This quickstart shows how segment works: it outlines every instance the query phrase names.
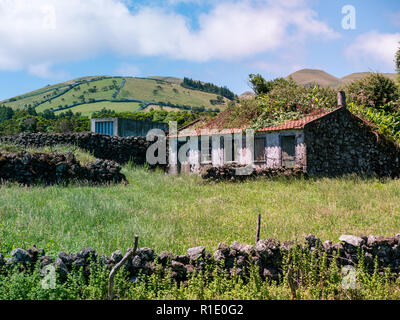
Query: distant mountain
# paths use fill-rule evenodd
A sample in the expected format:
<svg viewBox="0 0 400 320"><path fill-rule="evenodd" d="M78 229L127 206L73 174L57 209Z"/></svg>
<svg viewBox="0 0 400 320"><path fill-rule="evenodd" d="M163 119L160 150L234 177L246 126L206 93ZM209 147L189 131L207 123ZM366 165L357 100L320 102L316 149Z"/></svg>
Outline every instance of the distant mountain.
<svg viewBox="0 0 400 320"><path fill-rule="evenodd" d="M353 81L358 80L365 77L371 73L369 72L361 72L359 73L353 73L349 75L342 78L342 83L346 84ZM385 76L393 80L393 81L397 81L398 75L395 73L381 73Z"/></svg>
<svg viewBox="0 0 400 320"><path fill-rule="evenodd" d="M338 78L322 70L312 69L303 69L293 73L286 77L287 80L290 77L299 84L307 86L316 84L317 82L320 86L325 87L338 88L353 81L358 80L366 76L372 72L367 72L353 73L342 78ZM397 80L397 73L384 73L383 75L395 81Z"/></svg>
<svg viewBox="0 0 400 320"><path fill-rule="evenodd" d="M241 99L250 99L254 97L255 95L255 93L251 91L247 91L245 92L238 97Z"/></svg>
<svg viewBox="0 0 400 320"><path fill-rule="evenodd" d="M333 76L326 72L321 70L309 69L302 69L291 74L286 78L292 77L292 79L301 85L308 86L314 85L316 83L324 87L331 87L336 88L341 85L341 79Z"/></svg>

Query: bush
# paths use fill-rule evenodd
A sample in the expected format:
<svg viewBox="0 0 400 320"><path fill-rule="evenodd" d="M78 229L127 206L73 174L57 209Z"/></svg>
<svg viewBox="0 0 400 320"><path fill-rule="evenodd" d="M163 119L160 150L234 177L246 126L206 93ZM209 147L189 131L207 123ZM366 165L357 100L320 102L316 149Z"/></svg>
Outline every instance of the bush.
<svg viewBox="0 0 400 320"><path fill-rule="evenodd" d="M386 77L379 73L372 73L364 78L353 82L346 86L345 89L347 95L351 102L353 102L358 105L375 108L380 108L386 105L386 109L391 112L399 110L399 100L400 94L399 89L394 81Z"/></svg>
<svg viewBox="0 0 400 320"><path fill-rule="evenodd" d="M280 78L269 82L270 91L266 94L262 95L258 95L256 99L260 107L263 111L259 118L255 124L255 128L265 127L266 126L277 125L287 120L293 120L301 118L303 116L317 112L331 110L337 106L337 92L329 88L322 88L317 85L313 87L305 87L298 85L291 79L287 80Z"/></svg>

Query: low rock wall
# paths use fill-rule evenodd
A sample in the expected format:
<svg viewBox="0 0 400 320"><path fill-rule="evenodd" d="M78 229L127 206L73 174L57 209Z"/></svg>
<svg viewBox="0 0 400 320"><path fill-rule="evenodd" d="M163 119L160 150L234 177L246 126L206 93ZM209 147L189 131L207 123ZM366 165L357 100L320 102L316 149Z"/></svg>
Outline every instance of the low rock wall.
<svg viewBox="0 0 400 320"><path fill-rule="evenodd" d="M257 266L263 280L278 280L283 271L284 258L294 250L299 250L304 253L314 253L315 258L322 254L326 254L327 264L336 263L340 266L357 265L361 256L364 261L364 265L372 274L376 263L380 271L389 268L395 275L400 273L400 233L393 237L358 236L344 235L339 238L340 242L336 243L329 241L323 242L313 235L306 236L304 244L299 244L292 241L283 242L273 239L262 240L253 245L247 245L235 242L230 245L220 243L214 253L208 252L204 246L188 249L186 255L176 255L170 252L163 252L157 255L152 248L140 248L134 256L125 264L125 268L128 272L130 278L133 282L140 274L147 275L162 271L171 274L173 279L179 282L186 281L193 272L207 272L216 267L224 274L228 276L236 275L243 276L248 275L252 266ZM0 253L0 268L7 271L17 267L22 268L32 268L38 263L43 275L47 266L53 265L62 279L75 268L83 268L87 276L93 264L101 265L110 270L124 257L120 250L107 256L96 253L94 249L88 248L83 249L79 252L70 254L62 251L55 257L46 256L44 250L34 246L26 250L18 248L11 252L11 258L4 258Z"/></svg>
<svg viewBox="0 0 400 320"><path fill-rule="evenodd" d="M91 184L118 183L126 180L126 178L121 172L121 166L114 161L104 160L98 160L94 163L83 165L80 164L72 153L66 154L57 154L35 153L21 152L19 153L0 153L0 180L3 182L15 182L26 185L30 185L38 183L48 185L60 183L65 183L73 181L83 181Z"/></svg>
<svg viewBox="0 0 400 320"><path fill-rule="evenodd" d="M116 137L87 132L81 133L22 133L16 136L0 136L0 142L40 148L45 146L66 145L74 145L93 154L97 158L105 160L112 160L122 164L131 161L138 165L142 165L146 163L146 156L147 148L154 142L148 142L144 137Z"/></svg>
<svg viewBox="0 0 400 320"><path fill-rule="evenodd" d="M202 178L209 181L242 181L251 178L263 177L266 178L272 178L280 176L295 177L306 176L301 167L289 168L278 167L276 168L269 168L254 170L248 169L243 166L227 165L219 167L213 167L211 166L202 168L201 175Z"/></svg>

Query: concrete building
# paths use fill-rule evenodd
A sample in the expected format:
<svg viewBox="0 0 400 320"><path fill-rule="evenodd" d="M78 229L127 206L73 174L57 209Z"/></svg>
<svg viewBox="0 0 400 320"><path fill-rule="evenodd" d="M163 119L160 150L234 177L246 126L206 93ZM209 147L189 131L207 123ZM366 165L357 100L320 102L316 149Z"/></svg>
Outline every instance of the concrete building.
<svg viewBox="0 0 400 320"><path fill-rule="evenodd" d="M138 120L119 118L114 118L100 119L94 118L96 119L91 119L91 131L97 133L113 136L125 137L134 136L141 137L145 137L150 129L161 129L166 132L168 131L168 124L149 121Z"/></svg>

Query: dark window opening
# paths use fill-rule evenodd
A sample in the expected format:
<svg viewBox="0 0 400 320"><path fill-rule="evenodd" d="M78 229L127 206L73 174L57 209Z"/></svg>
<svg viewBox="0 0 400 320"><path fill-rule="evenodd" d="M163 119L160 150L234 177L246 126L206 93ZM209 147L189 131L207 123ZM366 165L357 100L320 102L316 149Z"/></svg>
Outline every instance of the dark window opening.
<svg viewBox="0 0 400 320"><path fill-rule="evenodd" d="M265 138L255 138L254 145L254 161L257 162L265 162Z"/></svg>
<svg viewBox="0 0 400 320"><path fill-rule="evenodd" d="M294 167L296 163L295 150L295 136L281 136L281 141L282 161L282 167L286 167L290 168Z"/></svg>
<svg viewBox="0 0 400 320"><path fill-rule="evenodd" d="M201 151L201 164L208 164L212 162L212 138L210 137L201 137L201 138L199 141L199 148ZM208 140L208 147L207 144L207 138ZM202 142L203 140L203 144ZM203 145L204 143L204 147Z"/></svg>

